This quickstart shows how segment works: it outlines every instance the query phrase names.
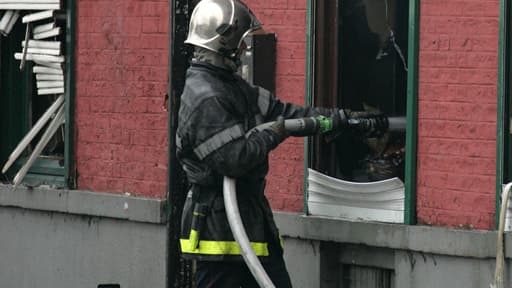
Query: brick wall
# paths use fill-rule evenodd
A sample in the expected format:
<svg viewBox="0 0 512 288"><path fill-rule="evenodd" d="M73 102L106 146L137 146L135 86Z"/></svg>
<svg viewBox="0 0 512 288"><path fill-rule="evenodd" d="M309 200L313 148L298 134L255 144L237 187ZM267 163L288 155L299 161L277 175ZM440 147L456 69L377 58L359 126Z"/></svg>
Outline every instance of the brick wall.
<svg viewBox="0 0 512 288"><path fill-rule="evenodd" d="M487 229L494 226L494 205L498 28L499 0L479 1L467 0L462 1L422 1L420 23L419 130L418 149L418 219L419 223ZM153 197L165 197L167 166L167 115L161 108L163 95L166 90L168 71L168 1L116 0L90 1L80 0L78 13L77 122L77 163L79 188L100 191L126 192ZM304 104L306 29L306 0L292 1L246 0L267 30L277 34L277 96L284 101ZM301 211L303 202L303 139L290 139L271 154L271 165L267 195L275 210Z"/></svg>
<svg viewBox="0 0 512 288"><path fill-rule="evenodd" d="M166 194L167 164L167 114L162 108L162 100L167 88L168 79L169 31L169 0L102 0L98 1L78 0L78 7L76 125L77 140L76 155L78 178L78 188L97 191L122 192L153 197L164 198Z"/></svg>
<svg viewBox="0 0 512 288"><path fill-rule="evenodd" d="M245 3L251 8L268 32L277 33L277 63L276 96L283 101L304 105L305 101L306 33L306 0L246 0ZM302 138L291 138L281 145L270 155L270 169L266 194L274 210L303 211L303 197L304 151Z"/></svg>
<svg viewBox="0 0 512 288"><path fill-rule="evenodd" d="M480 1L467 0L463 1L421 1L420 34L419 119L417 204L419 223L445 226L484 229L494 228L496 120L499 1L493 0ZM277 95L281 100L304 104L305 62L306 0L294 1L247 0L248 4L269 31L277 33L278 42L277 81ZM274 210L302 211L303 171L303 140L291 139L272 153L268 195Z"/></svg>
<svg viewBox="0 0 512 288"><path fill-rule="evenodd" d="M499 1L493 0L480 1L467 0L463 1L421 1L420 33L419 110L417 210L419 223L467 228L490 229L494 228L495 200L495 166L497 89Z"/></svg>
<svg viewBox="0 0 512 288"><path fill-rule="evenodd" d="M161 106L167 83L168 43L168 1L116 0L91 1L79 0L78 5L78 33L76 122L77 128L77 164L79 189L115 192L127 192L137 195L165 197L167 165L167 117ZM306 1L245 1L254 11L267 30L276 33L278 38L277 95L282 100L304 105ZM273 207L279 210L302 211L303 174L303 139L290 139L272 154L268 194Z"/></svg>

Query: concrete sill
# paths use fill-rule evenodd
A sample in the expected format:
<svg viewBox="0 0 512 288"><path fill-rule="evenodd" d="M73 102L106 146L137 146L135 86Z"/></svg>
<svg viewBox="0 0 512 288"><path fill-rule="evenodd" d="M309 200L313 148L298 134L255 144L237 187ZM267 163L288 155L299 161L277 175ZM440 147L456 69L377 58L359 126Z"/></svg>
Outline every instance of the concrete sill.
<svg viewBox="0 0 512 288"><path fill-rule="evenodd" d="M395 249L454 256L481 258L496 258L497 231L472 230L464 230L416 225L412 226L400 224L392 224L373 222L360 222L326 217L308 216L302 214L281 212L274 212L275 220L282 236L295 238L346 243L360 244L377 247L385 247ZM505 233L505 249L507 258L512 258L512 233Z"/></svg>
<svg viewBox="0 0 512 288"><path fill-rule="evenodd" d="M0 206L12 207L35 210L104 217L128 220L132 221L163 224L167 222L166 200L137 197L122 194L104 193L74 190L43 188L34 188L18 187L14 192L11 185L0 184Z"/></svg>

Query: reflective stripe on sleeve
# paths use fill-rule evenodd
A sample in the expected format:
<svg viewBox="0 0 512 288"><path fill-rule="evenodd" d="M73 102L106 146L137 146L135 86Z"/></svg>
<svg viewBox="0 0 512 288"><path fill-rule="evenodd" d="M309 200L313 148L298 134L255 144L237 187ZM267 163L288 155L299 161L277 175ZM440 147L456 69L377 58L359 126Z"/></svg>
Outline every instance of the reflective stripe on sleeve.
<svg viewBox="0 0 512 288"><path fill-rule="evenodd" d="M260 125L261 123L262 125L264 120L262 115L261 114L257 114L256 116L255 114L255 122L256 126Z"/></svg>
<svg viewBox="0 0 512 288"><path fill-rule="evenodd" d="M258 87L259 92L258 99L258 105L260 112L261 113L263 117L266 117L269 109L271 93L267 90L261 87Z"/></svg>
<svg viewBox="0 0 512 288"><path fill-rule="evenodd" d="M180 239L181 249L183 253L195 254L212 255L241 255L241 251L236 241L211 241L201 240L197 246L188 239ZM258 256L269 256L268 245L267 243L257 242L250 242L251 245L257 257Z"/></svg>
<svg viewBox="0 0 512 288"><path fill-rule="evenodd" d="M244 135L243 124L237 124L218 133L214 135L195 148L194 152L201 161L210 154L216 150L220 148L226 144L234 140L243 136Z"/></svg>

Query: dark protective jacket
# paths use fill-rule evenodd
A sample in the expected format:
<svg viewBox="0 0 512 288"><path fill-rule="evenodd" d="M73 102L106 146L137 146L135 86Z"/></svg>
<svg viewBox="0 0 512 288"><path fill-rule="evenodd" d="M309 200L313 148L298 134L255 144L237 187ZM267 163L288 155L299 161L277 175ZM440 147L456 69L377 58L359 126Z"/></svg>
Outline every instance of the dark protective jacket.
<svg viewBox="0 0 512 288"><path fill-rule="evenodd" d="M227 260L242 259L239 248L235 241L227 221L223 198L223 177L228 176L236 179L237 197L243 223L252 246L258 256L269 256L269 244L279 245L279 237L270 206L264 194L265 178L268 171L268 153L279 144L276 136L268 130L246 134L252 128L262 123L273 121L280 115L286 119L329 114L331 110L316 108L308 108L281 102L265 89L251 85L234 73L203 62L193 62L187 72L185 85L179 112L179 123L176 136L177 146L177 155L192 187L187 196L183 212L180 244L182 253L185 258L204 260Z"/></svg>

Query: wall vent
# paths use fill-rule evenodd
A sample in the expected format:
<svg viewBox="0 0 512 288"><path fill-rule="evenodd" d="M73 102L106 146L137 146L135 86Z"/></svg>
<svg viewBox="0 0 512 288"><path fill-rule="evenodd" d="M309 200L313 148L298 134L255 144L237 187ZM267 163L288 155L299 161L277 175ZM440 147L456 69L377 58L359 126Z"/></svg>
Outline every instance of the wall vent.
<svg viewBox="0 0 512 288"><path fill-rule="evenodd" d="M352 265L342 265L342 288L394 288L394 274L393 270L371 267Z"/></svg>

